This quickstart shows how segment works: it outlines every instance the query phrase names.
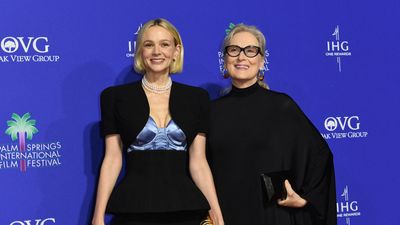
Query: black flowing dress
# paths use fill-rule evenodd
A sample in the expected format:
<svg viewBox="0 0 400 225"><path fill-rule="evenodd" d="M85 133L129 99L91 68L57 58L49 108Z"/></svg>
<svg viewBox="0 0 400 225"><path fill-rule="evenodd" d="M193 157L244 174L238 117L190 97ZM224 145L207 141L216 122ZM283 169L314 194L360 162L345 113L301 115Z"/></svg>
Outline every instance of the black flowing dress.
<svg viewBox="0 0 400 225"><path fill-rule="evenodd" d="M264 89L256 83L248 88L240 89L233 86L231 91L225 96L213 102L211 106L211 112L210 131L208 137L208 155L215 181L217 192L226 225L331 225L336 224L336 203L335 180L332 154L327 144L320 134L296 104L288 95ZM264 194L261 183L260 173L291 171L292 175L291 184L293 189L308 202L304 208L290 208L278 206L276 202L265 203Z"/></svg>

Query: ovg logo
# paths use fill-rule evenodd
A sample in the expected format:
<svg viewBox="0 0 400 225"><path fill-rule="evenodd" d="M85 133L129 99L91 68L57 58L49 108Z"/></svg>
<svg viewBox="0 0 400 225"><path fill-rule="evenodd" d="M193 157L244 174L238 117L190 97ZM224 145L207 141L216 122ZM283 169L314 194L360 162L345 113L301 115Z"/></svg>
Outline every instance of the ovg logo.
<svg viewBox="0 0 400 225"><path fill-rule="evenodd" d="M331 117L330 117L326 119L324 124L326 129L329 131L334 131L337 127L337 120L335 118Z"/></svg>
<svg viewBox="0 0 400 225"><path fill-rule="evenodd" d="M8 127L5 131L5 134L9 135L12 142L18 142L18 144L9 143L0 145L0 170L5 169L19 168L21 172L26 172L27 168L52 167L61 165L61 156L60 151L62 146L60 141L56 141L48 143L32 143L33 136L39 132L38 128L36 126L36 120L32 119L30 113L26 113L21 116L15 113L13 113L10 120L6 122Z"/></svg>
<svg viewBox="0 0 400 225"><path fill-rule="evenodd" d="M4 63L11 62L21 63L30 62L57 62L60 60L60 56L56 55L48 55L50 46L48 37L43 36L35 37L31 36L27 37L18 37L8 36L1 39L0 44L0 50L6 55L0 55L0 62Z"/></svg>
<svg viewBox="0 0 400 225"><path fill-rule="evenodd" d="M25 53L28 53L29 50L32 49L38 53L47 53L49 49L48 41L48 37L26 37L28 38L22 37L13 37L9 36L2 39L1 44L1 48L4 52L8 53L12 53L16 52L21 46Z"/></svg>
<svg viewBox="0 0 400 225"><path fill-rule="evenodd" d="M349 197L349 189L347 185L346 185L342 192L341 197L338 201L336 205L337 211L337 217L340 218L344 218L347 225L350 225L351 218L361 216L361 213L359 209L359 205L358 201L354 200Z"/></svg>
<svg viewBox="0 0 400 225"><path fill-rule="evenodd" d="M338 127L339 124L341 130L345 130L346 127L352 130L359 130L360 128L360 120L358 116L346 116L342 117L330 117L326 118L324 123L325 127L328 131L335 131Z"/></svg>
<svg viewBox="0 0 400 225"><path fill-rule="evenodd" d="M342 40L340 37L340 29L338 24L333 31L332 36L334 36L334 40L330 40L326 42L327 50L325 54L328 57L336 57L336 61L338 65L338 69L340 73L342 70L342 61L341 57L350 56L351 56L351 53L349 47L349 42L346 40Z"/></svg>
<svg viewBox="0 0 400 225"><path fill-rule="evenodd" d="M48 218L44 219L38 219L32 220L14 221L9 224L10 225L49 225L56 224L56 219L54 218Z"/></svg>
<svg viewBox="0 0 400 225"><path fill-rule="evenodd" d="M128 53L127 51L126 56L127 58L131 57L135 57L134 56L136 49L136 40L134 41L128 41ZM140 24L137 29L137 30L134 34L135 36L138 35L139 32L143 25L141 24Z"/></svg>
<svg viewBox="0 0 400 225"><path fill-rule="evenodd" d="M330 139L351 138L363 138L367 137L368 133L368 132L361 130L360 124L361 124L359 116L337 116L335 117L327 117L324 121L324 128L329 132L327 133L322 133L322 136L326 139Z"/></svg>
<svg viewBox="0 0 400 225"><path fill-rule="evenodd" d="M224 66L224 52L222 51L218 51L217 55L218 55L219 70L220 74L224 75L225 71L226 73ZM269 65L269 58L270 54L268 50L269 49L265 49L264 60L264 66L263 71L266 72L270 70ZM235 25L234 23L230 23L227 29L225 29L225 35L228 35L231 30L235 27Z"/></svg>
<svg viewBox="0 0 400 225"><path fill-rule="evenodd" d="M4 38L1 42L1 48L4 52L8 53L12 53L16 51L18 48L18 41L13 38L7 37L9 38Z"/></svg>

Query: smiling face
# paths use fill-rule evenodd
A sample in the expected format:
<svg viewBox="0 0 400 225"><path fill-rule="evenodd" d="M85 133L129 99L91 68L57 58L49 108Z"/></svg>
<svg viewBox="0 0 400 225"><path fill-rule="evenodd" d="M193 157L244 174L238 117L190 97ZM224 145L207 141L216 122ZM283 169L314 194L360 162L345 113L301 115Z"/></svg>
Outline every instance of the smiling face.
<svg viewBox="0 0 400 225"><path fill-rule="evenodd" d="M246 56L242 50L239 55L235 57L230 56L227 54L225 54L225 66L229 74L232 79L232 82L236 87L243 88L250 86L257 81L257 75L260 69L263 68L264 62L264 57L260 54L252 58ZM229 45L235 45L244 48L248 46L260 46L260 45L256 37L251 33L244 31L235 34L229 42Z"/></svg>
<svg viewBox="0 0 400 225"><path fill-rule="evenodd" d="M178 56L180 52L180 46L175 44L174 39L170 32L166 29L160 26L153 26L147 29L143 35L143 41L141 44L141 58L142 58L146 73L151 74L169 74L171 65Z"/></svg>

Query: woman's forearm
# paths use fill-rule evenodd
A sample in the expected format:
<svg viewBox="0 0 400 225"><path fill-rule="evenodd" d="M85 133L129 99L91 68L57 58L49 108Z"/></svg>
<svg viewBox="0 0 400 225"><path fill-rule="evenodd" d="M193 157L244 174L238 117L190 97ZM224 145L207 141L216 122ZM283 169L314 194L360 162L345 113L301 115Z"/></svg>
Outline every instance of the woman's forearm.
<svg viewBox="0 0 400 225"><path fill-rule="evenodd" d="M114 187L121 170L122 166L122 155L121 144L119 136L114 135L106 138L106 149L104 158L102 163L98 185L95 208L92 221L92 224L104 224L104 217L107 203Z"/></svg>
<svg viewBox="0 0 400 225"><path fill-rule="evenodd" d="M121 170L122 164L122 159L118 158L105 158L102 164L101 168L100 175L97 192L96 201L95 212L94 216L104 216L106 205L110 195L118 177Z"/></svg>
<svg viewBox="0 0 400 225"><path fill-rule="evenodd" d="M217 196L212 175L210 168L206 159L202 159L196 159L196 161L190 163L190 173L194 182L206 198L209 203L211 208L217 212L215 213L221 213L220 207L219 205Z"/></svg>

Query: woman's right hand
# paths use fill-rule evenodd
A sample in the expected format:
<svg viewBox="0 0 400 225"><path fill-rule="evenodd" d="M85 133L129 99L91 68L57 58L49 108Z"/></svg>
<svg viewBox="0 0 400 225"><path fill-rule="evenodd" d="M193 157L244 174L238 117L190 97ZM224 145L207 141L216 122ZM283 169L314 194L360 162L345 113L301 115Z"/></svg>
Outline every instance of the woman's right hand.
<svg viewBox="0 0 400 225"><path fill-rule="evenodd" d="M209 215L212 221L212 224L215 225L224 225L224 222L222 214L219 209L218 211L216 210L210 209L209 211Z"/></svg>
<svg viewBox="0 0 400 225"><path fill-rule="evenodd" d="M95 217L92 219L92 225L105 225L104 218L97 217L99 218Z"/></svg>
<svg viewBox="0 0 400 225"><path fill-rule="evenodd" d="M286 199L278 199L278 204L282 206L294 208L300 208L304 207L307 203L307 201L306 200L302 198L295 192L291 186L291 185L288 180L284 180L286 181L284 182L287 193L287 195Z"/></svg>

